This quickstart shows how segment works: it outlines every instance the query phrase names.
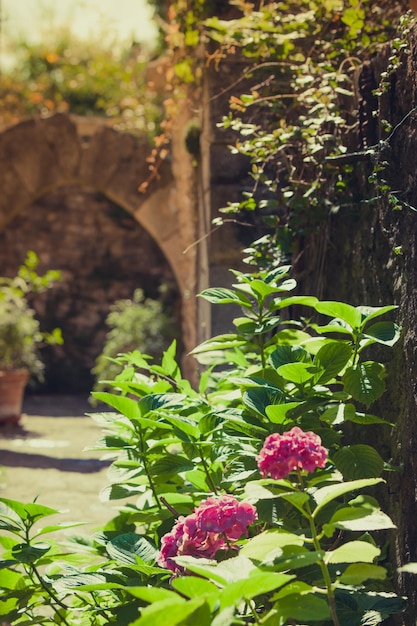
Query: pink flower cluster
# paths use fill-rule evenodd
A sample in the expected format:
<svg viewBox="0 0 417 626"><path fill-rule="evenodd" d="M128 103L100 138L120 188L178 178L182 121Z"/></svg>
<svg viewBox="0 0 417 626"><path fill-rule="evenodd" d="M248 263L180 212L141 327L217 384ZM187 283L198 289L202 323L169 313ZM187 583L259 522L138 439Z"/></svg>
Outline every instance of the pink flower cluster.
<svg viewBox="0 0 417 626"><path fill-rule="evenodd" d="M328 452L321 444L321 440L319 436L312 432L305 432L297 427L293 427L292 429L282 434L274 433L268 436L265 440L262 448L257 458L257 462L261 473L264 478L269 475L274 479L281 479L286 477L291 471L300 468L312 473L318 467L322 468L326 465Z"/></svg>
<svg viewBox="0 0 417 626"><path fill-rule="evenodd" d="M257 513L255 507L245 502L238 502L233 496L223 495L219 497L211 497L204 501L195 509L193 513L185 517L180 516L171 531L162 537L160 554L157 560L158 564L175 572L181 569L174 561L173 557L183 555L199 557L213 558L217 551L228 547L228 542L235 541L243 535L247 536L247 527L257 519Z"/></svg>

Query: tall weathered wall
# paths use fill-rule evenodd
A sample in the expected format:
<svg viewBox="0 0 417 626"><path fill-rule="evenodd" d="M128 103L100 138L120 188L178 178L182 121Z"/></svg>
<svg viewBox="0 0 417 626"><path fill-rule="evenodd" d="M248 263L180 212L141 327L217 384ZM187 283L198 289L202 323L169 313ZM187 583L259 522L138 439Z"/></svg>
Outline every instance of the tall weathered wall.
<svg viewBox="0 0 417 626"><path fill-rule="evenodd" d="M384 508L390 513L398 527L390 549L394 568L411 561L417 561L417 536L416 525L417 503L417 214L417 102L417 29L410 35L410 54L403 57L401 67L390 77L390 88L381 100L374 137L376 149L383 148L382 158L389 163L383 175L399 198L410 205L395 210L387 197L368 202L380 194L374 186L368 184L367 179L372 170L372 163L358 163L355 168L354 183L360 191L358 201L355 205L339 211L323 229L323 237L313 245L315 258L324 257L324 267L320 270L311 262L312 271L304 279L303 290L315 291L318 285L322 298L343 300L355 304L380 305L393 303L399 306L394 318L402 327L401 339L395 349L383 348L378 351L377 357L385 363L388 371L387 390L375 410L389 421L394 423L394 428L373 426L363 434L371 441L377 441L385 459L389 460L397 470L384 474L389 486L382 494L385 499ZM414 575L395 573L398 590L408 597L408 608L405 614L388 622L409 626L417 621L417 583ZM378 85L380 73L385 70L388 54L388 48L366 68L374 82ZM399 124L388 143L379 144L388 137L382 130L381 120L388 120L394 129Z"/></svg>

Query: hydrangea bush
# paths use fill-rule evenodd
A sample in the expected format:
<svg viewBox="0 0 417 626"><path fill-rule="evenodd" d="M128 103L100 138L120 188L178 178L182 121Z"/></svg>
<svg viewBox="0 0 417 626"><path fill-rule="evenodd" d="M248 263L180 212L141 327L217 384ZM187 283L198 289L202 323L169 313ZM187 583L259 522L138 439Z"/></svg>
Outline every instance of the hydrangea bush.
<svg viewBox="0 0 417 626"><path fill-rule="evenodd" d="M400 329L391 321L380 320L396 307L358 307L290 293L296 287L287 265L251 274L235 273L236 283L231 289L210 289L201 294L212 303L240 305L243 314L234 320L235 331L206 341L193 352L205 367L196 390L182 376L175 358L175 343L166 351L160 364L153 364L136 350L117 358L123 370L114 382L114 392L94 392L95 398L111 407L108 411L92 415L103 427L103 436L96 446L112 458L108 484L100 498L119 502L119 514L90 539L74 537L71 545L57 545L47 537L62 526L44 523L45 518L58 512L35 502L24 504L0 498L2 563L0 615L12 624L35 624L161 626L295 625L374 626L404 608L404 599L397 596L387 572L382 542L396 529L390 518L381 510L372 487L385 483L382 474L388 465L374 448L344 435L356 426L391 427L368 409L384 392L385 367L370 358L373 343L387 350L396 342ZM311 310L311 323L288 319L288 307L302 306Z"/></svg>

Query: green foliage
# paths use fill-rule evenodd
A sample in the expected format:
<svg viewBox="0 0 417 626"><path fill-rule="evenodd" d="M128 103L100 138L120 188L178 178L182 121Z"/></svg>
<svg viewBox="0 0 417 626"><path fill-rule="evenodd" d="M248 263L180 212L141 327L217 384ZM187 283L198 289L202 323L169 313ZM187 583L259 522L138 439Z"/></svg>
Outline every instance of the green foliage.
<svg viewBox="0 0 417 626"><path fill-rule="evenodd" d="M351 128L356 124L354 102L354 72L359 65L378 51L384 43L393 38L393 50L381 90L389 85L389 76L398 66L406 51L407 29L412 21L411 12L403 22L402 32L394 38L405 3L343 0L325 1L304 0L296 2L233 3L242 13L241 17L223 20L216 16L206 20L207 34L219 47L210 57L221 72L223 58L244 58L246 68L230 87L229 112L218 126L236 132L236 140L231 147L232 154L246 155L250 163L253 186L244 192L241 201L230 203L220 211L225 214L256 210L271 227L272 234L256 244L255 249L256 260L268 255L267 242L280 246L286 252L291 251L293 238L316 232L328 215L355 202L356 187L351 182L361 157L345 159L348 146L352 145ZM380 166L385 158L382 145L373 147L365 156ZM390 192L375 168L374 176L378 183L377 196ZM396 195L390 194L393 203Z"/></svg>
<svg viewBox="0 0 417 626"><path fill-rule="evenodd" d="M59 329L55 329L52 333L44 333L40 331L40 324L36 318L34 309L29 306L28 297L32 293L39 293L47 289L59 279L59 272L51 269L41 276L37 274L38 257L34 252L29 251L24 264L20 267L16 276L12 278L0 277L0 369L7 370L26 368L39 379L42 375L43 367L37 348L44 343L62 343L62 338Z"/></svg>
<svg viewBox="0 0 417 626"><path fill-rule="evenodd" d="M380 509L371 488L383 484L384 462L372 446L344 441L344 424L378 423L379 418L363 413L361 407L380 395L382 364L370 360L370 346L378 342L387 351L400 332L393 322L378 320L396 307L359 307L290 294L295 285L286 265L251 275L235 272L236 283L229 289L209 289L201 295L219 304L240 303L243 315L235 320L236 332L211 339L195 350L195 355L209 365L196 391L182 376L175 358L175 342L166 350L159 365L135 350L114 359L124 370L112 384L115 392L94 392L94 397L110 406L110 411L92 415L104 429L97 447L111 455L110 484L101 492L101 500L121 501L119 513L80 551L75 544L68 552L43 538L57 526L37 526L55 511L34 503L24 504L1 498L2 558L2 600L0 611L13 624L43 623L52 612L54 623L92 626L104 624L138 625L171 623L176 625L289 624L297 623L342 626L382 623L387 616L402 610L404 601L393 593L374 532L393 530L393 521ZM155 564L162 536L170 530L179 516L188 515L209 496L227 493L256 506L258 517L247 538L242 535L235 548L208 560L185 553L174 560L185 572L175 574ZM282 479L260 478L256 459L267 434L287 431L295 425L319 434L330 455L327 466L312 473L299 469ZM320 320L304 324L288 317L287 310L300 305L309 308ZM349 373L365 378L361 385L352 384ZM378 324L384 324L384 332L368 332Z"/></svg>
<svg viewBox="0 0 417 626"><path fill-rule="evenodd" d="M136 289L131 299L120 300L114 303L106 320L108 329L102 353L97 357L95 366L92 370L96 377L95 390L103 389L107 385L102 381L114 380L122 368L114 359L121 353L137 350L154 358L160 358L170 342L168 338L175 334L172 322L163 308L163 301L145 298L142 289Z"/></svg>
<svg viewBox="0 0 417 626"><path fill-rule="evenodd" d="M160 122L161 110L157 95L148 85L145 74L150 54L136 44L123 50L105 36L100 40L84 41L78 39L69 29L47 34L40 44L16 43L14 52L17 59L15 67L3 73L0 91L0 113L3 118L12 122L30 114L49 114L53 112L68 112L80 115L98 115L111 119L113 127L126 131L143 133L153 136Z"/></svg>

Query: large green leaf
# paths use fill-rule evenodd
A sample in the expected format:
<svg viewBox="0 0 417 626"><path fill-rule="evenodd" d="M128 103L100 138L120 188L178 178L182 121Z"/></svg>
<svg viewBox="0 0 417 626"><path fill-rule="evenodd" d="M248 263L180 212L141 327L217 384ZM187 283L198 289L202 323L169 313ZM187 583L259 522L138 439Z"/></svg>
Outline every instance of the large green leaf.
<svg viewBox="0 0 417 626"><path fill-rule="evenodd" d="M146 395L139 400L139 408L142 415L144 416L153 411L156 411L161 408L181 408L186 400L186 394L168 393L157 393Z"/></svg>
<svg viewBox="0 0 417 626"><path fill-rule="evenodd" d="M398 309L398 305L386 305L378 307L364 306L358 306L357 308L364 317L363 322L363 327L371 320L381 316L388 312Z"/></svg>
<svg viewBox="0 0 417 626"><path fill-rule="evenodd" d="M364 336L373 338L379 343L390 346L392 346L396 343L399 338L400 334L400 329L397 325L392 322L385 321L383 322L378 322L369 327L364 332Z"/></svg>
<svg viewBox="0 0 417 626"><path fill-rule="evenodd" d="M369 531L390 529L394 529L395 526L390 517L380 510L362 506L352 506L348 507L343 507L337 510L332 517L329 524L332 528L332 533L335 528L353 531Z"/></svg>
<svg viewBox="0 0 417 626"><path fill-rule="evenodd" d="M273 304L275 309L279 309L295 305L308 306L314 307L318 301L316 297L312 296L303 296L291 296L277 300L274 300Z"/></svg>
<svg viewBox="0 0 417 626"><path fill-rule="evenodd" d="M191 572L218 583L223 586L240 580L248 578L251 572L257 569L250 559L243 555L239 554L238 556L217 563L208 559L203 558L199 559L187 556L176 557L175 561Z"/></svg>
<svg viewBox="0 0 417 626"><path fill-rule="evenodd" d="M350 492L352 492L384 482L382 478L366 478L368 479L363 479L339 483L323 487L312 493L312 495L317 505L313 513L315 517L322 508L340 496Z"/></svg>
<svg viewBox="0 0 417 626"><path fill-rule="evenodd" d="M120 396L106 392L93 392L92 395L95 399L105 403L112 407L131 420L140 417L141 413L138 404L138 402L130 398L124 396Z"/></svg>
<svg viewBox="0 0 417 626"><path fill-rule="evenodd" d="M304 593L300 594L294 594L288 595L280 599L274 607L278 615L286 620L288 619L292 620L292 623L305 624L316 621L320 622L330 618L330 612L328 604L325 600L312 594ZM280 621L279 624L286 623Z"/></svg>
<svg viewBox="0 0 417 626"><path fill-rule="evenodd" d="M384 467L384 461L375 449L369 445L359 444L350 446L346 446L337 451L333 458L335 464L338 470L342 473L345 480L354 480L364 478L380 477Z"/></svg>
<svg viewBox="0 0 417 626"><path fill-rule="evenodd" d="M222 334L224 335L219 335L200 344L190 352L195 356L205 352L216 352L218 351L222 353L224 350L236 348L240 347L246 344L246 340L240 336L235 334Z"/></svg>
<svg viewBox="0 0 417 626"><path fill-rule="evenodd" d="M241 579L227 585L220 594L220 610L232 605L237 606L243 600L248 601L259 595L273 591L287 584L290 580L295 579L293 575L256 570L251 572L247 579Z"/></svg>
<svg viewBox="0 0 417 626"><path fill-rule="evenodd" d="M169 599L151 604L142 610L140 618L130 623L130 626L168 626L176 626L188 624L197 624L200 626L210 626L210 610L208 605L204 598L195 599L185 602L179 595L176 599Z"/></svg>
<svg viewBox="0 0 417 626"><path fill-rule="evenodd" d="M331 341L333 342L326 343L317 353L314 359L314 366L323 371L316 376L316 381L322 383L326 383L342 372L352 356L352 346L347 343L336 341Z"/></svg>
<svg viewBox="0 0 417 626"><path fill-rule="evenodd" d="M35 502L25 503L4 498L0 498L0 518L3 517L8 519L13 523L19 524L20 521L26 520L30 520L33 522L37 521L45 517L59 513L59 511L39 504Z"/></svg>
<svg viewBox="0 0 417 626"><path fill-rule="evenodd" d="M251 308L251 303L249 299L242 293L234 291L230 289L224 288L210 288L202 291L199 295L211 303L216 304L236 304L247 308Z"/></svg>
<svg viewBox="0 0 417 626"><path fill-rule="evenodd" d="M314 307L318 313L324 314L333 318L340 319L347 323L353 329L359 329L361 325L362 319L361 313L357 308L345 303L334 301L320 301L314 305Z"/></svg>
<svg viewBox="0 0 417 626"><path fill-rule="evenodd" d="M303 348L299 346L281 345L273 351L269 357L272 365L277 369L281 366L289 363L304 362L311 362L311 358L308 352Z"/></svg>
<svg viewBox="0 0 417 626"><path fill-rule="evenodd" d="M259 561L263 561L267 556L269 554L279 548L289 545L293 545L304 546L304 537L296 535L287 531L279 529L271 529L265 531L249 540L248 543L243 546L240 552L243 556Z"/></svg>
<svg viewBox="0 0 417 626"><path fill-rule="evenodd" d="M49 551L51 547L50 544L44 542L32 543L34 544L23 543L15 545L12 549L12 556L19 562L27 564L36 562L38 560L45 554Z"/></svg>
<svg viewBox="0 0 417 626"><path fill-rule="evenodd" d="M289 403L275 405L270 405L265 408L266 415L272 423L279 424L283 424L292 422L292 420L286 416L291 410L297 407L302 403L299 402L293 402Z"/></svg>
<svg viewBox="0 0 417 626"><path fill-rule="evenodd" d="M371 563L353 563L347 567L345 571L342 574L339 581L347 585L359 585L367 580L372 579L385 580L387 573L385 568Z"/></svg>
<svg viewBox="0 0 417 626"><path fill-rule="evenodd" d="M135 563L138 557L143 561L147 563L153 563L155 560L158 552L154 545L145 537L137 535L133 533L125 533L120 535L119 535L106 544L106 550L111 558L124 563Z"/></svg>
<svg viewBox="0 0 417 626"><path fill-rule="evenodd" d="M364 403L368 408L373 401L380 397L385 389L384 379L385 370L382 364L372 361L360 363L356 366L347 369L343 376L344 390L349 393L357 400Z"/></svg>
<svg viewBox="0 0 417 626"><path fill-rule="evenodd" d="M280 366L277 370L279 375L283 377L284 379L297 385L303 385L307 382L313 379L318 369L311 364L307 363L298 362L296 363L291 363Z"/></svg>
<svg viewBox="0 0 417 626"><path fill-rule="evenodd" d="M174 578L171 583L172 587L177 590L183 595L189 598L206 597L212 595L217 597L219 594L219 588L213 583L205 579L194 576L186 576L184 577Z"/></svg>
<svg viewBox="0 0 417 626"><path fill-rule="evenodd" d="M192 461L181 455L177 455L165 453L165 454L156 460L151 466L151 473L155 475L164 474L173 474L194 469L195 465Z"/></svg>
<svg viewBox="0 0 417 626"><path fill-rule="evenodd" d="M259 329L258 323L246 317L234 318L233 323L241 334L247 334L251 335L257 332Z"/></svg>
<svg viewBox="0 0 417 626"><path fill-rule="evenodd" d="M327 409L319 418L326 423L334 425L342 424L346 421L351 421L356 415L356 410L354 405L349 403L348 404L340 403L342 404L333 405Z"/></svg>
<svg viewBox="0 0 417 626"><path fill-rule="evenodd" d="M327 563L372 563L380 554L380 549L373 544L365 541L361 541L351 541L344 544L334 550L327 552L325 559Z"/></svg>

